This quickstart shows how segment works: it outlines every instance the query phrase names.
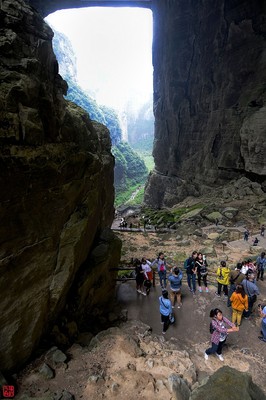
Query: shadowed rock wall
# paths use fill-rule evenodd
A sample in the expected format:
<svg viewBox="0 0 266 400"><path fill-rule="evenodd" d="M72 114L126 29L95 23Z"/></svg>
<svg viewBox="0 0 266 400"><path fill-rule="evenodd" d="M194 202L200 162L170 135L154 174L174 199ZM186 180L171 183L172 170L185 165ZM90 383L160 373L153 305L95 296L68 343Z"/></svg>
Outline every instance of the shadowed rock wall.
<svg viewBox="0 0 266 400"><path fill-rule="evenodd" d="M266 7L264 1L223 0L212 0L202 1L182 0L168 1L153 1L154 29L154 45L153 49L155 134L154 148L155 170L150 176L145 193L145 204L156 207L174 205L188 195L198 195L201 183L211 185L219 184L243 174L261 183L266 180L265 145L266 128L265 86L266 78L266 51L265 40L266 28L265 21Z"/></svg>
<svg viewBox="0 0 266 400"><path fill-rule="evenodd" d="M120 254L120 243L109 229L113 218L113 203L114 199L113 176L114 159L110 152L111 146L109 133L104 126L91 122L87 114L80 108L63 99L67 86L58 73L58 65L52 50L52 31L34 11L21 0L2 0L0 11L0 80L1 84L0 99L0 213L1 217L0 232L0 289L1 293L0 312L1 316L0 339L0 370L8 370L18 366L26 360L37 345L41 336L51 327L67 303L69 309L74 308L80 322L84 314L88 315L96 306L103 309L114 295L114 274L108 272L109 267L117 264Z"/></svg>

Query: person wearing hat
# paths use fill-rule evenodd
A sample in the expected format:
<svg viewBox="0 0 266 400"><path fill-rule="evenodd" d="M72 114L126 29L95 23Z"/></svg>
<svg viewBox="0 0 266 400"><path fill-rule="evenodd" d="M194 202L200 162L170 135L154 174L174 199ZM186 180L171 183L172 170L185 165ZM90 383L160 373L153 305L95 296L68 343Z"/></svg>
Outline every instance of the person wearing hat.
<svg viewBox="0 0 266 400"><path fill-rule="evenodd" d="M170 322L170 315L172 311L172 306L171 302L168 298L168 291L165 289L163 289L162 292L162 296L159 297L160 310L161 318L161 322L163 325L163 332L161 333L165 334L169 326Z"/></svg>
<svg viewBox="0 0 266 400"><path fill-rule="evenodd" d="M256 284L255 283L255 274L253 273L249 273L251 274L247 274L246 278L242 281L242 283L244 290L248 297L248 312L244 311L243 315L245 319L248 319L252 312L253 306L257 299L257 295L260 295L259 290Z"/></svg>

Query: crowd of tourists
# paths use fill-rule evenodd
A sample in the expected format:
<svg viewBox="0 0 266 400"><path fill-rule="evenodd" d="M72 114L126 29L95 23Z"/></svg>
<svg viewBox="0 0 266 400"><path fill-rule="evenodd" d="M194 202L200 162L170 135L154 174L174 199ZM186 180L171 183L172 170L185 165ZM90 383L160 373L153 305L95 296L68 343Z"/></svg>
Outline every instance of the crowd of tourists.
<svg viewBox="0 0 266 400"><path fill-rule="evenodd" d="M260 293L257 283L259 280L263 281L266 267L266 257L265 252L262 252L253 263L251 259L238 263L234 269L229 268L226 261L221 261L216 271L217 290L215 294L218 298L223 296L227 302L227 306L232 308L232 316L231 321L224 317L221 310L218 308L212 309L210 313L211 321L210 327L211 339L211 347L206 350L204 354L206 361L210 355L215 353L218 358L223 362L222 349L227 337L228 333L238 331L241 324L242 318L249 319L254 310L254 306ZM176 266L172 266L168 265L163 252L159 253L157 258L151 261L144 257L140 260L135 258L134 262L136 277L136 288L137 292L145 296L149 294L152 286L153 272L155 265L159 278L162 294L159 298L159 306L163 328L162 334L165 334L171 323L174 322L173 309L177 306L179 309L182 305L182 280L185 273L189 290L195 296L197 291L209 293L208 282L208 265L206 257L200 252L193 251L190 257L188 257L184 263L184 271ZM261 335L257 338L266 343L266 305L258 305L259 314L262 319L261 324Z"/></svg>

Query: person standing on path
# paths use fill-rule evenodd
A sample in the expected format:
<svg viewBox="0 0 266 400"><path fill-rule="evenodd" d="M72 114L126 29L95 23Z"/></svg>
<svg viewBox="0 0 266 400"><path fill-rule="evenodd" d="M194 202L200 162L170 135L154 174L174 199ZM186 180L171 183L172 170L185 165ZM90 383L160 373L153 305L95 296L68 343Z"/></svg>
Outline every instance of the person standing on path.
<svg viewBox="0 0 266 400"><path fill-rule="evenodd" d="M216 354L220 361L224 361L222 354L222 350L227 338L229 332L235 332L240 329L234 325L231 321L224 317L221 310L217 308L211 310L210 317L212 318L211 325L212 330L211 335L211 342L212 346L205 351L204 356L205 360L208 360L210 354ZM230 328L226 328L226 324L230 326Z"/></svg>
<svg viewBox="0 0 266 400"><path fill-rule="evenodd" d="M260 234L263 238L265 234L265 228L264 223L261 227L260 232Z"/></svg>
<svg viewBox="0 0 266 400"><path fill-rule="evenodd" d="M229 307L231 306L231 302L230 299L232 295L236 288L236 286L242 283L243 279L245 279L245 275L241 272L242 264L243 263L237 263L237 265L235 269L230 271L229 276L229 284L230 282L228 297L227 306Z"/></svg>
<svg viewBox="0 0 266 400"><path fill-rule="evenodd" d="M204 255L200 252L197 253L196 263L197 271L198 283L199 289L198 287L199 292L202 292L201 281L202 278L205 288L206 292L210 292L209 291L207 284L207 274L208 276L207 266L208 266L205 255Z"/></svg>
<svg viewBox="0 0 266 400"><path fill-rule="evenodd" d="M188 258L186 262L186 265L187 281L189 289L194 295L196 291L196 272L197 274L196 259L198 254L197 251L193 251L191 257ZM192 287L191 284L191 280L192 282Z"/></svg>
<svg viewBox="0 0 266 400"><path fill-rule="evenodd" d="M247 313L248 311L248 297L246 294L242 285L237 285L235 290L232 294L230 298L232 307L232 323L239 327L241 323L242 316L244 309Z"/></svg>
<svg viewBox="0 0 266 400"><path fill-rule="evenodd" d="M246 280L245 278L242 282L242 283L244 290L248 297L248 312L244 312L244 318L248 320L253 310L253 306L257 299L257 295L260 295L259 290L257 286L254 281L255 279L255 275L253 274L247 274Z"/></svg>
<svg viewBox="0 0 266 400"><path fill-rule="evenodd" d="M152 263L144 257L141 260L142 270L143 268L144 274L146 279L151 281L152 283L153 276L153 272L151 266Z"/></svg>
<svg viewBox="0 0 266 400"><path fill-rule="evenodd" d="M221 292L223 286L224 297L228 297L228 292L229 278L230 270L226 264L226 262L225 261L221 261L220 266L217 270L217 275L218 289L216 293L215 294L219 297L221 297Z"/></svg>
<svg viewBox="0 0 266 400"><path fill-rule="evenodd" d="M141 263L139 259L135 259L134 262L135 267L135 271L136 277L135 276L136 282L136 291L141 294L145 296L146 296L146 293L144 291L144 285L143 287L144 279L145 279L144 272L142 268Z"/></svg>
<svg viewBox="0 0 266 400"><path fill-rule="evenodd" d="M181 299L181 288L183 275L181 270L177 267L173 267L170 274L168 277L168 281L170 282L170 297L173 309L175 305L175 298L177 298L178 309L179 308L180 308L182 304Z"/></svg>
<svg viewBox="0 0 266 400"><path fill-rule="evenodd" d="M248 230L245 230L244 235L244 241L248 241L249 237L249 233L250 234Z"/></svg>
<svg viewBox="0 0 266 400"><path fill-rule="evenodd" d="M150 292L150 289L152 285L153 277L153 272L151 266L151 262L144 257L141 259L141 263L142 269L144 272L144 287L146 288L146 292L147 296Z"/></svg>
<svg viewBox="0 0 266 400"><path fill-rule="evenodd" d="M169 326L170 322L170 315L172 311L172 307L171 302L168 298L168 291L164 289L163 288L162 294L163 295L159 297L159 301L161 318L161 322L163 325L163 332L161 333L165 334Z"/></svg>
<svg viewBox="0 0 266 400"><path fill-rule="evenodd" d="M165 289L167 284L166 281L166 272L167 264L163 252L161 252L158 254L158 258L153 261L151 265L152 266L156 264L157 264L157 269L160 281L161 288L164 289Z"/></svg>
<svg viewBox="0 0 266 400"><path fill-rule="evenodd" d="M256 260L257 272L257 277L258 281L260 278L262 282L263 280L264 271L266 268L266 261L265 252L262 252L260 256L258 256Z"/></svg>
<svg viewBox="0 0 266 400"><path fill-rule="evenodd" d="M261 341L266 342L266 306L259 305L258 308L260 315L260 316L262 319L261 326L261 330L262 336L257 337L261 340Z"/></svg>

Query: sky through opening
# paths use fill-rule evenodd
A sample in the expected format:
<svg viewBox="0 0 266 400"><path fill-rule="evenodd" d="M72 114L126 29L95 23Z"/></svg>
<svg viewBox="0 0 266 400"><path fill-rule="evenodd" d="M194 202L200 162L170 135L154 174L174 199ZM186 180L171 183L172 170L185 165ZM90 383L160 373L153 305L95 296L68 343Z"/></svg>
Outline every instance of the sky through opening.
<svg viewBox="0 0 266 400"><path fill-rule="evenodd" d="M77 58L77 65L78 81L81 87L93 93L97 102L121 110L128 103L135 104L136 110L142 104L152 99L153 85L152 52L152 13L149 9L137 8L120 8L88 7L88 8L64 10L58 11L48 16L45 20L58 31L64 33L70 40Z"/></svg>

